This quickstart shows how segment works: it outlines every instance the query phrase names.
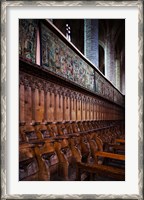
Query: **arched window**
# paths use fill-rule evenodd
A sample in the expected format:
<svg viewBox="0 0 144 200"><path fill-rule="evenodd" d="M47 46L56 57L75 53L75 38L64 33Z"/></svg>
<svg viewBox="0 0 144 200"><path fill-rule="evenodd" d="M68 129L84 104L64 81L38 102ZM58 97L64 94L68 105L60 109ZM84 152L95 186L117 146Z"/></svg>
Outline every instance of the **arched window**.
<svg viewBox="0 0 144 200"><path fill-rule="evenodd" d="M66 26L66 37L70 42L71 40L71 29L69 25L67 23Z"/></svg>
<svg viewBox="0 0 144 200"><path fill-rule="evenodd" d="M99 43L99 69L105 76L105 54L104 49Z"/></svg>

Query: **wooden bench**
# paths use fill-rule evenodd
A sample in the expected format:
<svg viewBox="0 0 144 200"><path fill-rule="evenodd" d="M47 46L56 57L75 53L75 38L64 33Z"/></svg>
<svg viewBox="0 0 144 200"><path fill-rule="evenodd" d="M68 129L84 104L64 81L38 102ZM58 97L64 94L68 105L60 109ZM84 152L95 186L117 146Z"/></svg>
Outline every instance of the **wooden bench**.
<svg viewBox="0 0 144 200"><path fill-rule="evenodd" d="M116 181L124 181L125 179L125 170L120 168L104 165L93 164L89 164L83 163L78 162L77 165L76 179L77 181L81 181L81 173L83 173L85 171L90 174L91 180L94 176L93 177L94 173L96 175L105 177L110 178L111 178Z"/></svg>
<svg viewBox="0 0 144 200"><path fill-rule="evenodd" d="M117 145L113 144L111 147L113 148L113 152L116 153L122 152L120 153L125 154L125 145L119 145L115 144ZM109 144L109 146L110 146L110 145Z"/></svg>
<svg viewBox="0 0 144 200"><path fill-rule="evenodd" d="M115 166L113 167L125 168L125 156L124 154L120 154L105 152L101 152L98 151L95 153L97 164L99 164L99 162L100 164L99 159L101 160L102 158L102 162L101 163L105 164L108 165Z"/></svg>
<svg viewBox="0 0 144 200"><path fill-rule="evenodd" d="M106 152L97 151L96 153L95 153L98 158L98 156L102 157L114 159L119 160L125 161L125 155L117 154Z"/></svg>
<svg viewBox="0 0 144 200"><path fill-rule="evenodd" d="M125 143L125 139L116 139L116 142L119 143L123 143L124 144Z"/></svg>

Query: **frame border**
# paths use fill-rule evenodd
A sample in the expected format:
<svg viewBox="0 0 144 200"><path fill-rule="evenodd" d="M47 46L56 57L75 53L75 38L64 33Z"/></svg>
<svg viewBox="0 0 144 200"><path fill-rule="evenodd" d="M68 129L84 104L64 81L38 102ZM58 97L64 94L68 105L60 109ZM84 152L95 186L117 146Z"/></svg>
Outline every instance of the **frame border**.
<svg viewBox="0 0 144 200"><path fill-rule="evenodd" d="M72 1L15 1L10 1L2 0L1 5L1 200L12 199L135 199L142 200L144 199L143 184L144 180L143 173L143 12L144 4L143 0L132 1ZM53 194L49 195L11 195L7 194L6 189L7 179L6 174L7 174L6 167L6 140L7 136L6 119L7 110L6 107L7 103L6 94L6 79L7 73L6 58L7 60L6 53L7 44L6 31L6 15L7 15L6 11L7 7L15 6L19 7L20 6L66 6L64 7L72 6L106 6L123 6L127 7L136 6L139 12L138 21L138 52L139 56L138 71L138 111L139 115L138 120L139 121L138 126L138 167L138 179L139 195L130 195L126 194L122 195L102 194L98 195L94 194L80 195L74 194L70 195L70 194L57 195Z"/></svg>

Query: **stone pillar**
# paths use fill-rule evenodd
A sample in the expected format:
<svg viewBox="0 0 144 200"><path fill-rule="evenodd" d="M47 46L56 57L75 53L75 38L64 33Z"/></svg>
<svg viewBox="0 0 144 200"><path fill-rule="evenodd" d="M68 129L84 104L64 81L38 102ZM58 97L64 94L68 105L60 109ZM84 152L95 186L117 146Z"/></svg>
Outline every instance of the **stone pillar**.
<svg viewBox="0 0 144 200"><path fill-rule="evenodd" d="M120 79L121 87L121 91L124 95L125 93L125 60L124 56L125 52L123 50L121 53L121 59L120 66L121 64L120 69L121 77L120 75L121 81Z"/></svg>
<svg viewBox="0 0 144 200"><path fill-rule="evenodd" d="M87 58L94 64L97 69L99 65L98 59L99 60L98 54L99 50L98 41L98 20L96 19L85 19L84 22L84 53Z"/></svg>
<svg viewBox="0 0 144 200"><path fill-rule="evenodd" d="M119 91L120 89L120 60L118 59L116 59L116 87Z"/></svg>
<svg viewBox="0 0 144 200"><path fill-rule="evenodd" d="M116 75L115 59L115 46L113 37L109 35L110 36L107 36L105 43L105 75L107 79L111 81L115 86L116 84L116 77L115 73Z"/></svg>

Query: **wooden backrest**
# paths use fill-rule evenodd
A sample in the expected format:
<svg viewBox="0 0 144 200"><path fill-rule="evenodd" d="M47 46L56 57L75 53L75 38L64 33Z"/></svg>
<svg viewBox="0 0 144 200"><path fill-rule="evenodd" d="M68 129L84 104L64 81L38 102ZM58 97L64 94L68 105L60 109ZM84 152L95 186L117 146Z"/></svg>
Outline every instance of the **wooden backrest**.
<svg viewBox="0 0 144 200"><path fill-rule="evenodd" d="M72 125L70 121L66 121L64 124L65 127L67 131L67 134L73 134L73 130Z"/></svg>
<svg viewBox="0 0 144 200"><path fill-rule="evenodd" d="M68 133L67 128L66 130L65 124L61 122L57 122L56 125L58 130L58 134L61 135L67 135Z"/></svg>
<svg viewBox="0 0 144 200"><path fill-rule="evenodd" d="M53 122L48 125L49 126L49 130L52 132L53 136L58 136L59 135L57 126L55 122Z"/></svg>
<svg viewBox="0 0 144 200"><path fill-rule="evenodd" d="M45 163L50 172L50 176L52 179L53 174L58 173L58 168L59 160L56 152L54 147L54 143L52 142L50 142L46 141L44 145L40 148L39 147L37 155L39 154L42 159Z"/></svg>
<svg viewBox="0 0 144 200"><path fill-rule="evenodd" d="M87 126L87 121L82 121L82 124L85 131L88 131L89 129L88 124Z"/></svg>
<svg viewBox="0 0 144 200"><path fill-rule="evenodd" d="M35 128L37 135L40 134L38 135L42 138L40 139L50 138L51 137L50 132L47 127L48 126L42 124L40 125L35 126Z"/></svg>
<svg viewBox="0 0 144 200"><path fill-rule="evenodd" d="M87 125L90 130L93 130L92 121L87 121Z"/></svg>
<svg viewBox="0 0 144 200"><path fill-rule="evenodd" d="M69 143L67 139L63 139L65 140L62 140L61 145L61 150L64 154L69 162L70 164L72 156L72 152L70 148Z"/></svg>
<svg viewBox="0 0 144 200"><path fill-rule="evenodd" d="M29 140L26 138L25 131L25 126L20 126L19 129L19 143L27 142Z"/></svg>
<svg viewBox="0 0 144 200"><path fill-rule="evenodd" d="M37 159L37 157L35 151L35 147L34 145L24 144L22 145L20 145L19 154L19 180L22 181L48 181L49 179L49 172L47 168L46 170L46 166L42 159Z"/></svg>
<svg viewBox="0 0 144 200"><path fill-rule="evenodd" d="M72 121L71 125L74 133L79 133L80 131L80 127L79 129L78 125L76 121Z"/></svg>
<svg viewBox="0 0 144 200"><path fill-rule="evenodd" d="M79 128L81 132L84 132L85 130L83 126L82 121L78 121L77 123Z"/></svg>
<svg viewBox="0 0 144 200"><path fill-rule="evenodd" d="M69 141L69 145L72 152L73 157L74 157L77 162L81 162L82 157L80 145L76 143L76 142L78 138L78 137L74 138L70 138Z"/></svg>
<svg viewBox="0 0 144 200"><path fill-rule="evenodd" d="M91 152L90 150L90 146L86 136L81 136L80 144L81 146L81 152L84 159L86 161L88 157Z"/></svg>
<svg viewBox="0 0 144 200"><path fill-rule="evenodd" d="M28 147L25 146L25 148L21 148L20 146L19 159L19 178L20 182L22 180L38 180L38 170L39 172L38 164L36 159L35 154L32 148Z"/></svg>
<svg viewBox="0 0 144 200"><path fill-rule="evenodd" d="M98 146L98 151L103 151L103 142L101 138L97 137L95 137L95 140Z"/></svg>
<svg viewBox="0 0 144 200"><path fill-rule="evenodd" d="M93 129L99 128L98 127L96 121L92 120L94 121L91 121L91 122Z"/></svg>
<svg viewBox="0 0 144 200"><path fill-rule="evenodd" d="M36 133L35 128L35 127L31 125L27 125L24 127L24 131L27 142L28 141L41 139L41 136Z"/></svg>

